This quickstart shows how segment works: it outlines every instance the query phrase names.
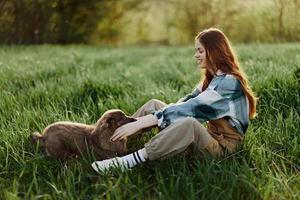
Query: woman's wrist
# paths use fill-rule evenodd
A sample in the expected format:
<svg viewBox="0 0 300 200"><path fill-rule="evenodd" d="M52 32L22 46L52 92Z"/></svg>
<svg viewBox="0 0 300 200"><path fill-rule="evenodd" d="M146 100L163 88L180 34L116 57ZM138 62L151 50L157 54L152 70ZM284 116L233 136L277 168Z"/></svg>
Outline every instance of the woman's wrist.
<svg viewBox="0 0 300 200"><path fill-rule="evenodd" d="M136 120L137 125L139 128L140 129L141 129L157 125L158 124L158 120L156 116L152 114L151 114L137 118L137 122Z"/></svg>

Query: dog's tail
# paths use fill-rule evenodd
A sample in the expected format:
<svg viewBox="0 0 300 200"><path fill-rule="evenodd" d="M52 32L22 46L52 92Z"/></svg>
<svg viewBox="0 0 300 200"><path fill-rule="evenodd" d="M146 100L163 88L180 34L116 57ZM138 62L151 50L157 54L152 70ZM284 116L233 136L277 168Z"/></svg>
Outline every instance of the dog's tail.
<svg viewBox="0 0 300 200"><path fill-rule="evenodd" d="M35 144L39 142L40 144L43 140L42 141L43 137L39 132L35 132L31 134L31 140L33 144Z"/></svg>

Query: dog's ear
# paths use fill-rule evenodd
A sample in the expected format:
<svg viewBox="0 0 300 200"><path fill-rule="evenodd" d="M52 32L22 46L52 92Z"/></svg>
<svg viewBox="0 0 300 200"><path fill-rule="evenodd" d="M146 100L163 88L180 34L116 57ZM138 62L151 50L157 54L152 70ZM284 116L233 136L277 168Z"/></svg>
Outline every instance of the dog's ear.
<svg viewBox="0 0 300 200"><path fill-rule="evenodd" d="M137 119L132 117L125 116L125 118L123 118L117 121L117 127L119 127L128 123L132 122L137 121Z"/></svg>
<svg viewBox="0 0 300 200"><path fill-rule="evenodd" d="M112 117L111 117L106 120L106 124L109 126L114 125L112 124L116 123L116 120Z"/></svg>
<svg viewBox="0 0 300 200"><path fill-rule="evenodd" d="M130 122L138 121L137 120L137 119L133 117L126 117L129 118Z"/></svg>
<svg viewBox="0 0 300 200"><path fill-rule="evenodd" d="M99 123L101 124L96 124L96 126L92 132L92 135L99 135L106 130L109 126L109 124L107 123Z"/></svg>

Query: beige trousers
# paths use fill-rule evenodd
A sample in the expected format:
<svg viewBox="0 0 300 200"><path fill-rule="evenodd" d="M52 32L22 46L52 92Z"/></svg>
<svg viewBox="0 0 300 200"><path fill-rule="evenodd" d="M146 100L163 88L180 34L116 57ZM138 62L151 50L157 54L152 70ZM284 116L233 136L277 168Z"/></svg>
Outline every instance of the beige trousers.
<svg viewBox="0 0 300 200"><path fill-rule="evenodd" d="M145 148L148 155L149 160L154 160L171 156L179 153L184 151L190 146L194 152L203 154L208 153L214 157L218 157L223 155L223 149L216 139L215 140L207 130L207 129L203 127L201 123L196 120L196 118L188 117L170 125L161 131L156 135L150 139L150 141L145 144ZM168 105L161 101L156 99L152 99L146 103L133 114L132 117L138 117L150 114L154 111L159 110Z"/></svg>

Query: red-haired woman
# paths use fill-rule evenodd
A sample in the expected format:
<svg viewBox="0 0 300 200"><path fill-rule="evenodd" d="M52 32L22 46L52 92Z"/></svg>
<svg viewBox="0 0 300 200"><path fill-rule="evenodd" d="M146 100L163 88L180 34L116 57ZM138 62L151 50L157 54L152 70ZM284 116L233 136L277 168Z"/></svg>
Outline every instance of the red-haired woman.
<svg viewBox="0 0 300 200"><path fill-rule="evenodd" d="M215 28L211 28L203 31L198 34L195 39L195 47L196 51L195 56L200 69L204 69L204 77L196 87L193 92L187 95L174 104L165 105L165 103L155 99L151 100L141 107L133 116L137 118L137 121L126 124L116 130L111 139L115 141L119 140L138 132L144 128L155 126L159 126L160 132L156 135L141 149L131 154L102 161L93 162L92 167L97 171L104 171L109 168L117 165L123 169L127 169L148 160L154 160L167 157L184 151L189 147L193 147L193 152L200 153L207 153L215 157L223 156L225 152L233 153L241 143L246 132L250 119L256 115L256 99L249 85L246 77L239 67L238 61L230 45L229 41L223 32ZM207 122L207 129L202 125L202 123Z"/></svg>

